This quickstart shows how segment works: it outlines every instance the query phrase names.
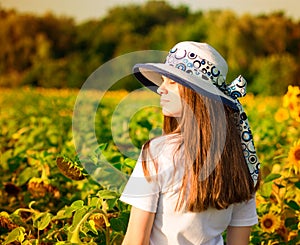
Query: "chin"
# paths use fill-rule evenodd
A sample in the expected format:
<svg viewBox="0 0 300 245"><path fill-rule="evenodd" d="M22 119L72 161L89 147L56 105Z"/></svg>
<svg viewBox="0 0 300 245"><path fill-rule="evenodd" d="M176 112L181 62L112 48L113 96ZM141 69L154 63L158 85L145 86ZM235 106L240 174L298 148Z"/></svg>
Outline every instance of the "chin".
<svg viewBox="0 0 300 245"><path fill-rule="evenodd" d="M162 114L165 116L172 117L176 117L177 118L181 116L181 114L177 112L173 112L175 113L168 111L162 110Z"/></svg>

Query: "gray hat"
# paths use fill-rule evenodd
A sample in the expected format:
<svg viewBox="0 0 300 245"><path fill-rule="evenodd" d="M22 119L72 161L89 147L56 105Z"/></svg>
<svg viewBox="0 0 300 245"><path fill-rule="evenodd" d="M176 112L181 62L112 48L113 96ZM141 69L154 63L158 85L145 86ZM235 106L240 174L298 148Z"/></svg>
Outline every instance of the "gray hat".
<svg viewBox="0 0 300 245"><path fill-rule="evenodd" d="M157 87L162 83L161 74L181 84L194 90L199 93L214 99L221 100L226 104L237 110L237 108L233 100L228 93L224 93L226 90L226 86L225 82L228 69L227 63L221 55L212 47L208 44L195 42L185 41L177 44L170 50L165 62L166 63L156 63L136 64L133 70L134 74L141 83L152 90L156 91Z"/></svg>

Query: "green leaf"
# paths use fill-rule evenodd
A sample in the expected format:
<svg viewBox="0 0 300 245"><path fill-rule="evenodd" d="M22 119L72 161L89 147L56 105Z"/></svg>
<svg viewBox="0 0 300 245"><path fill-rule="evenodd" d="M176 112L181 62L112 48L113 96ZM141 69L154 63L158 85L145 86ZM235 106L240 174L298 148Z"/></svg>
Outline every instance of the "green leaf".
<svg viewBox="0 0 300 245"><path fill-rule="evenodd" d="M127 227L127 226L123 221L123 220L116 218L112 218L110 221L111 226L113 230L117 231L121 231L125 232Z"/></svg>
<svg viewBox="0 0 300 245"><path fill-rule="evenodd" d="M108 144L106 143L101 143L97 148L95 151L96 154L102 154L100 153L106 149Z"/></svg>
<svg viewBox="0 0 300 245"><path fill-rule="evenodd" d="M266 182L268 183L264 183L261 187L260 193L263 197L267 198L270 197L270 196L272 192L272 184L274 183L270 182Z"/></svg>
<svg viewBox="0 0 300 245"><path fill-rule="evenodd" d="M152 128L152 124L145 118L142 119L142 120L138 122L138 124L145 128L146 128L150 131Z"/></svg>
<svg viewBox="0 0 300 245"><path fill-rule="evenodd" d="M267 183L272 181L281 177L281 174L272 173L270 174L264 179L264 183Z"/></svg>
<svg viewBox="0 0 300 245"><path fill-rule="evenodd" d="M123 157L120 155L116 155L112 157L109 162L112 163L119 163L122 159Z"/></svg>
<svg viewBox="0 0 300 245"><path fill-rule="evenodd" d="M95 234L98 235L98 232L96 228L95 223L93 220L89 220L89 221L85 223L86 228L89 228L87 229L91 231Z"/></svg>
<svg viewBox="0 0 300 245"><path fill-rule="evenodd" d="M52 216L50 213L43 213L42 215L35 220L34 219L33 226L35 227L39 230L44 230L49 224L51 220Z"/></svg>
<svg viewBox="0 0 300 245"><path fill-rule="evenodd" d="M125 233L126 231L129 218L129 216L130 212L122 212L118 218L114 218L110 219L110 223L113 230L117 231L121 231Z"/></svg>
<svg viewBox="0 0 300 245"><path fill-rule="evenodd" d="M90 207L94 207L98 208L101 204L101 201L99 197L92 197L89 201L88 207L89 206Z"/></svg>
<svg viewBox="0 0 300 245"><path fill-rule="evenodd" d="M15 147L14 152L15 157L16 156L22 153L26 152L27 148L27 146L25 145L21 145L17 147Z"/></svg>
<svg viewBox="0 0 300 245"><path fill-rule="evenodd" d="M4 170L8 170L10 169L9 166L8 161L9 163L9 159L11 159L13 155L13 149L10 149L4 152L0 152L1 156L0 154L1 160L1 166Z"/></svg>
<svg viewBox="0 0 300 245"><path fill-rule="evenodd" d="M74 201L71 205L71 206L66 208L65 211L65 215L67 216L71 216L73 212L83 207L84 205L84 201L82 200L76 200L78 201Z"/></svg>
<svg viewBox="0 0 300 245"><path fill-rule="evenodd" d="M113 210L116 205L118 199L116 198L113 199L105 200L106 204L107 204L108 210Z"/></svg>
<svg viewBox="0 0 300 245"><path fill-rule="evenodd" d="M81 242L79 234L81 230L81 220L85 218L84 217L87 212L88 208L87 206L83 206L75 212L73 219L72 224L69 228L68 236L68 240L72 243L81 244Z"/></svg>
<svg viewBox="0 0 300 245"><path fill-rule="evenodd" d="M288 202L287 201L287 205L294 210L300 211L298 210L300 210L300 206L294 201L292 200Z"/></svg>
<svg viewBox="0 0 300 245"><path fill-rule="evenodd" d="M54 215L53 220L60 219L58 220L69 218L73 217L72 216L72 212L67 212L66 209L61 209L63 210L59 210L55 216Z"/></svg>
<svg viewBox="0 0 300 245"><path fill-rule="evenodd" d="M291 228L296 224L297 224L297 218L295 217L289 217L291 218L286 218L284 224L285 226Z"/></svg>
<svg viewBox="0 0 300 245"><path fill-rule="evenodd" d="M20 173L18 177L17 184L18 186L22 186L24 184L30 179L33 177L38 177L38 169L36 168L30 167L25 168L21 173Z"/></svg>
<svg viewBox="0 0 300 245"><path fill-rule="evenodd" d="M16 227L18 228L13 229L8 235L6 239L3 243L3 245L4 245L17 241L21 243L24 239L25 233L25 228L21 227Z"/></svg>
<svg viewBox="0 0 300 245"><path fill-rule="evenodd" d="M119 194L113 191L105 190L100 190L99 192L98 190L97 196L101 197L103 199L113 199L119 197Z"/></svg>
<svg viewBox="0 0 300 245"><path fill-rule="evenodd" d="M136 164L136 160L134 160L130 158L126 158L123 163L124 165L131 168L132 170L134 168Z"/></svg>
<svg viewBox="0 0 300 245"><path fill-rule="evenodd" d="M77 210L76 211L73 218L72 226L70 227L70 231L74 231L84 216L87 212L88 208L89 207L85 206Z"/></svg>
<svg viewBox="0 0 300 245"><path fill-rule="evenodd" d="M274 183L279 189L283 188L287 187L285 186L280 184Z"/></svg>
<svg viewBox="0 0 300 245"><path fill-rule="evenodd" d="M82 200L76 200L78 201L74 201L71 205L70 207L77 209L83 207L84 205L84 201Z"/></svg>
<svg viewBox="0 0 300 245"><path fill-rule="evenodd" d="M300 188L300 181L299 181L295 183L295 185L299 190Z"/></svg>

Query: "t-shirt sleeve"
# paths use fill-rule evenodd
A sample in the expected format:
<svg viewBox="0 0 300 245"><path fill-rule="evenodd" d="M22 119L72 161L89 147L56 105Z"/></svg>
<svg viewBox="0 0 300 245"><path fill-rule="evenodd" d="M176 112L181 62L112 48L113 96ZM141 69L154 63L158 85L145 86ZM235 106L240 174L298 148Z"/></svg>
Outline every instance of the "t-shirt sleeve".
<svg viewBox="0 0 300 245"><path fill-rule="evenodd" d="M254 196L253 198L248 201L236 204L234 204L231 221L229 225L230 226L250 226L254 225L258 223L258 219L256 211L256 201Z"/></svg>
<svg viewBox="0 0 300 245"><path fill-rule="evenodd" d="M142 210L155 213L157 209L157 205L159 197L160 189L159 183L156 180L155 176L152 176L151 181L149 181L145 178L142 166L141 156L137 162L135 167L130 177L120 198L120 200Z"/></svg>

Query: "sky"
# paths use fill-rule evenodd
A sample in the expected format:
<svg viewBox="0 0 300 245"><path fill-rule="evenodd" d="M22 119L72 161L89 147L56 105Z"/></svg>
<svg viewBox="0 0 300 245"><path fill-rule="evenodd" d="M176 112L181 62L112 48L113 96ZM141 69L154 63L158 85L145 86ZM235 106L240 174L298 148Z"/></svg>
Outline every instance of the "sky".
<svg viewBox="0 0 300 245"><path fill-rule="evenodd" d="M27 12L42 15L47 12L51 12L59 16L66 16L73 17L78 22L82 22L91 19L95 19L103 17L109 9L115 6L120 6L132 3L137 4L141 4L147 2L146 0L0 0L0 6L7 9L13 8L21 12ZM276 11L284 11L285 15L294 19L295 20L300 20L300 0L168 0L167 2L171 5L176 7L182 4L188 6L191 12L200 10L204 11L214 9L229 9L241 15L247 13L255 15L260 14L267 14Z"/></svg>

